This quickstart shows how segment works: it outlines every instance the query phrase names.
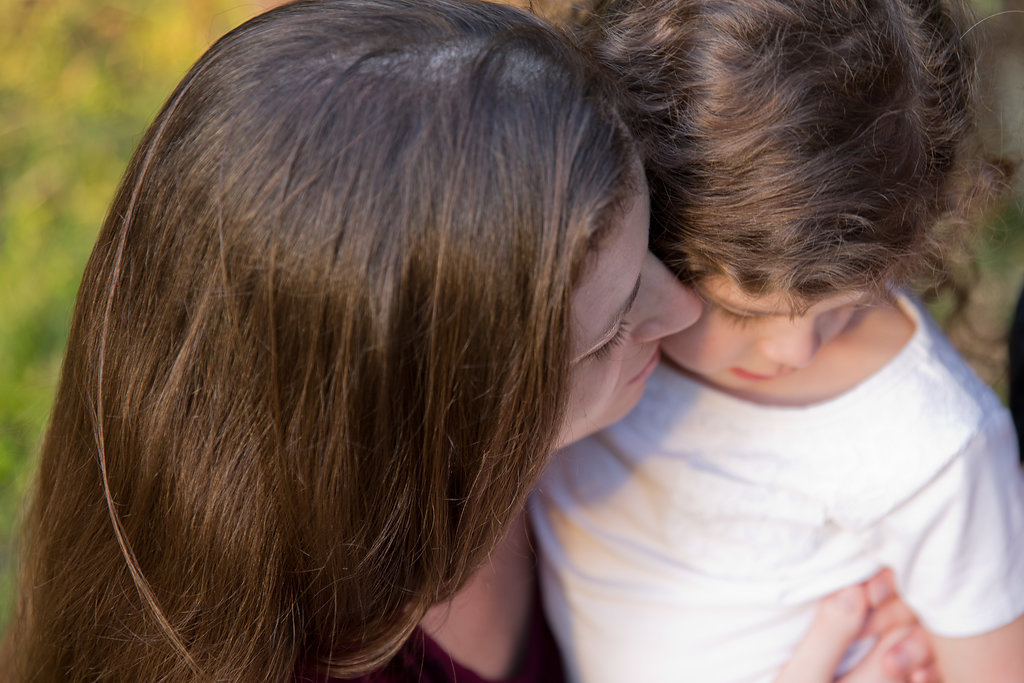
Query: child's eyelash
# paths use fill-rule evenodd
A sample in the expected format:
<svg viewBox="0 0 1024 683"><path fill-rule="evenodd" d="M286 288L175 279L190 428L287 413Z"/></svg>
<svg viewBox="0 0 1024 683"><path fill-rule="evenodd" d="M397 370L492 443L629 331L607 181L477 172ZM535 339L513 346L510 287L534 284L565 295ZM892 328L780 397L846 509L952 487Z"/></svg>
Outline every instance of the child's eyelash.
<svg viewBox="0 0 1024 683"><path fill-rule="evenodd" d="M590 354L590 358L597 360L601 360L607 357L613 349L622 344L625 340L628 330L628 323L623 321L620 325L614 336L601 346Z"/></svg>
<svg viewBox="0 0 1024 683"><path fill-rule="evenodd" d="M750 316L736 313L724 308L720 307L717 309L731 322L741 328L753 323L757 318Z"/></svg>

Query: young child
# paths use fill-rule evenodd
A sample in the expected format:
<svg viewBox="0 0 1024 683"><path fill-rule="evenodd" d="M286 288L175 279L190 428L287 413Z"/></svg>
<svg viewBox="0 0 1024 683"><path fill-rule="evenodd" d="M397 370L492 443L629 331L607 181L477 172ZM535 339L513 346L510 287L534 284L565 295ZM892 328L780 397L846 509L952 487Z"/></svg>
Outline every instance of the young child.
<svg viewBox="0 0 1024 683"><path fill-rule="evenodd" d="M655 249L706 302L700 321L662 344L667 361L653 374L642 402L622 422L556 456L532 503L548 614L576 681L769 682L790 655L822 596L890 566L901 593L933 637L940 671L947 683L1024 681L1024 495L1012 420L995 395L971 372L907 288L941 272L944 253L963 240L968 221L995 169L966 154L974 68L962 9L944 1L876 0L624 0L598 6L580 34L631 87L637 103L633 125L647 146Z"/></svg>

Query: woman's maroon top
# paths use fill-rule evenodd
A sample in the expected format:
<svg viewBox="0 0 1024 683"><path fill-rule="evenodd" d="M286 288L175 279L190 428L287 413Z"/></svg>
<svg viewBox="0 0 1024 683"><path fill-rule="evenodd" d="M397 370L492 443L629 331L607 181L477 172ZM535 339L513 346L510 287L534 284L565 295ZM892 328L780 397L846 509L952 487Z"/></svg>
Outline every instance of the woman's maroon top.
<svg viewBox="0 0 1024 683"><path fill-rule="evenodd" d="M565 677L561 658L538 599L534 605L524 658L519 671L511 677L495 680L485 679L454 661L443 649L420 629L416 629L411 637L398 653L383 669L355 679L339 679L307 669L301 669L296 673L295 683L339 683L343 680L365 683L406 683L411 682L434 683L565 683Z"/></svg>

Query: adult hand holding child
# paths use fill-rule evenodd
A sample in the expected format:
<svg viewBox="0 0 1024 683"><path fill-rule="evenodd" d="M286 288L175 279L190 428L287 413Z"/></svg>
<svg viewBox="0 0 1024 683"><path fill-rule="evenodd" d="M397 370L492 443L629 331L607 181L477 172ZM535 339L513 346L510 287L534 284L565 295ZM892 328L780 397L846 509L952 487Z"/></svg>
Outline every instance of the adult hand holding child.
<svg viewBox="0 0 1024 683"><path fill-rule="evenodd" d="M891 570L884 570L867 582L838 591L823 601L807 634L798 646L789 662L782 669L775 683L821 683L835 680L839 683L939 683L940 679L928 636L912 613L894 593ZM859 639L873 636L878 640L865 657L838 680L835 675L850 646Z"/></svg>

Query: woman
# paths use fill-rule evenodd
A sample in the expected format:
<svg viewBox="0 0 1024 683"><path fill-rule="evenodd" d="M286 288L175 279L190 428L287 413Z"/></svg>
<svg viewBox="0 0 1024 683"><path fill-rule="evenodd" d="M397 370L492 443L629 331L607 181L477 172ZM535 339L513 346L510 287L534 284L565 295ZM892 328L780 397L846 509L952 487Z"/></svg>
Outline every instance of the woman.
<svg viewBox="0 0 1024 683"><path fill-rule="evenodd" d="M550 451L619 417L636 399L657 356L656 341L694 318L696 306L646 250L646 194L635 151L618 115L615 92L560 35L516 9L456 0L348 0L296 3L258 17L220 39L187 74L144 137L125 175L84 275L59 388L26 523L20 603L6 651L10 680L259 680L362 675L402 661L427 632L456 659L491 679L518 669L520 640L532 612L533 575L520 510ZM557 662L540 666L535 680L555 680ZM464 655L466 628L481 644ZM418 671L397 669L401 681Z"/></svg>

